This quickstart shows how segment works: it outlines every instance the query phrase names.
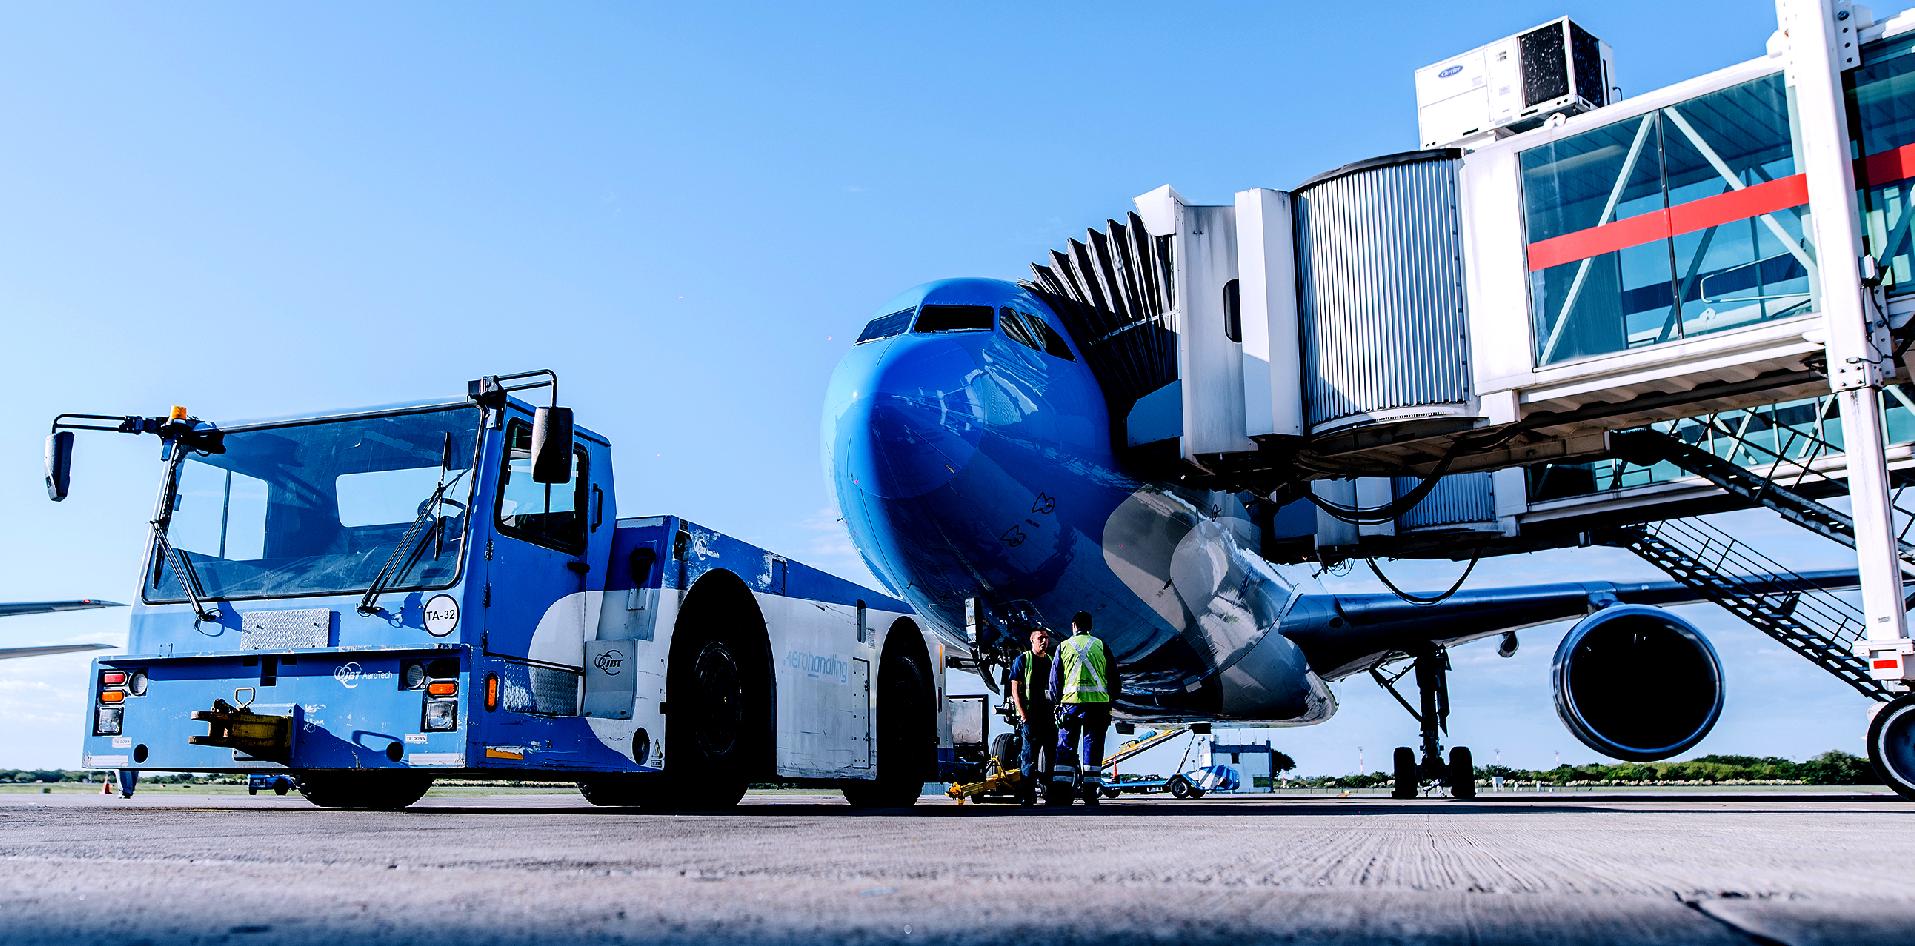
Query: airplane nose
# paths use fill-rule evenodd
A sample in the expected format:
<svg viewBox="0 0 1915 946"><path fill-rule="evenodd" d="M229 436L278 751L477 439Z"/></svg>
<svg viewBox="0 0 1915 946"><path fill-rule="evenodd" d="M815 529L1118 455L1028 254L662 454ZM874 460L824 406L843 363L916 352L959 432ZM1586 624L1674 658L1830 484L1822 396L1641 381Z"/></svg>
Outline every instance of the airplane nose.
<svg viewBox="0 0 1915 946"><path fill-rule="evenodd" d="M861 378L846 378L850 383L840 396L835 426L837 476L868 494L887 499L904 499L924 495L948 483L971 462L978 448L982 425L970 384L978 369L974 358L960 346L935 339L900 338Z"/></svg>

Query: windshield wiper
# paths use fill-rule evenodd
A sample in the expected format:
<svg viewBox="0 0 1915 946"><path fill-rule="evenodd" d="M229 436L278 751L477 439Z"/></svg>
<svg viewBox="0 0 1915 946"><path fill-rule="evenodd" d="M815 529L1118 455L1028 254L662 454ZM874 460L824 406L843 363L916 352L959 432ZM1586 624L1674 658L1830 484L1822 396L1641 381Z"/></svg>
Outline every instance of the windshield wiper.
<svg viewBox="0 0 1915 946"><path fill-rule="evenodd" d="M200 577L184 551L174 546L168 539L161 523L155 522L154 537L155 547L165 564L174 576L184 595L189 601L199 621L216 621L219 614L204 603L205 593Z"/></svg>
<svg viewBox="0 0 1915 946"><path fill-rule="evenodd" d="M369 615L378 614L377 599L409 573L424 551L424 543L419 540L421 531L430 520L430 530L437 536L442 530L443 520L438 515L445 494L451 483L442 481L424 503L420 513L409 526L375 576L357 608L358 613Z"/></svg>
<svg viewBox="0 0 1915 946"><path fill-rule="evenodd" d="M451 467L452 435L447 432L443 435L438 483L371 582L357 609L360 614L371 615L378 613L377 602L380 595L410 572L425 549L418 540L420 530L429 520L434 538L434 560L443 554L443 520L438 514L450 486L464 476L466 470L448 480Z"/></svg>

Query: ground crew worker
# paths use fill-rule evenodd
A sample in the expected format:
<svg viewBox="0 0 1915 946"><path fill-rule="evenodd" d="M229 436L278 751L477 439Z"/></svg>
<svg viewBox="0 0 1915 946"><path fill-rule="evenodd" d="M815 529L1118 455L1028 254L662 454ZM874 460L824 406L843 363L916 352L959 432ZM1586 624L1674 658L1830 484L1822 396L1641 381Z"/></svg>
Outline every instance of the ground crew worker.
<svg viewBox="0 0 1915 946"><path fill-rule="evenodd" d="M1051 785L1062 792L1064 803L1068 804L1068 787L1057 783L1060 778L1068 779L1065 763L1076 753L1081 740L1081 756L1077 768L1077 788L1087 805L1097 805L1102 784L1101 769L1106 732L1111 724L1111 703L1119 691L1117 667L1103 641L1092 635L1092 616L1081 610L1072 618L1072 636L1059 645L1053 664L1050 691L1059 708L1059 735L1056 771Z"/></svg>
<svg viewBox="0 0 1915 946"><path fill-rule="evenodd" d="M1021 754L1019 794L1021 805L1035 805L1038 787L1050 780L1056 737L1055 705L1048 694L1052 660L1050 631L1039 626L1030 632L1030 649L1013 660L1009 673L1012 701L1020 719Z"/></svg>

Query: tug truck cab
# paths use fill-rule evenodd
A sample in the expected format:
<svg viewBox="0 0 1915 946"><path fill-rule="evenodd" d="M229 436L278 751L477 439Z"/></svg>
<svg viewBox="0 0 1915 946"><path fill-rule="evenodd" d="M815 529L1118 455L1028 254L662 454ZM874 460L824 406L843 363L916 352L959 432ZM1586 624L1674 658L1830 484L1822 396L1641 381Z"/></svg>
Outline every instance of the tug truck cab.
<svg viewBox="0 0 1915 946"><path fill-rule="evenodd" d="M555 405L535 408L511 392L557 384L550 371L475 380L465 399L218 426L175 410L164 418L61 415L48 442L48 492L57 501L67 494L75 429L158 435L163 472L125 654L93 661L83 764L100 769L291 774L308 800L325 807L402 809L440 777L573 780L592 803L674 809L731 806L754 779L841 786L854 805L909 805L953 752L944 692L944 644L920 626L905 603L677 517L617 518L611 445Z"/></svg>

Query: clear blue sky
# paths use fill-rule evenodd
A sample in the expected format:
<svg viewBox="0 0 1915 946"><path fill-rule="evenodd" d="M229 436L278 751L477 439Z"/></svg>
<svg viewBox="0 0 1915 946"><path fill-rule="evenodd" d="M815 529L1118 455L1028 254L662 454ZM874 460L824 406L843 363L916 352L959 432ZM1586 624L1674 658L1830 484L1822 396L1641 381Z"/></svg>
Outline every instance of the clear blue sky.
<svg viewBox="0 0 1915 946"><path fill-rule="evenodd" d="M100 436L81 442L72 500L47 504L39 471L46 422L59 410L156 413L177 402L210 419L272 415L457 393L469 376L530 367L556 367L582 422L614 439L622 511L679 513L861 579L819 469L819 404L831 367L876 305L911 284L946 275L1023 276L1028 262L1163 182L1202 202L1251 186L1285 187L1346 161L1415 147L1413 69L1567 11L1613 44L1624 91L1639 92L1760 54L1774 19L1770 2L1552 3L1160 4L613 5L55 6L13 8L0 35L0 293L10 385L0 426L0 599L131 595L157 471L152 443ZM1730 664L1729 716L1702 749L1804 755L1834 746L1860 750L1862 700L1714 609L1694 609ZM1454 732L1483 759L1532 765L1593 756L1561 731L1549 706L1546 631L1512 661L1459 651ZM85 657L0 662L0 767L77 765ZM1368 683L1341 686L1346 713L1322 728L1273 734L1310 772L1350 771L1361 744L1373 769L1414 731ZM1476 585L1561 577L1654 578L1628 555L1593 550L1497 563L1478 570ZM0 631L10 641L123 638L124 611L9 620ZM1788 532L1768 530L1815 565L1841 561ZM1455 567L1441 562L1408 573L1445 584Z"/></svg>

